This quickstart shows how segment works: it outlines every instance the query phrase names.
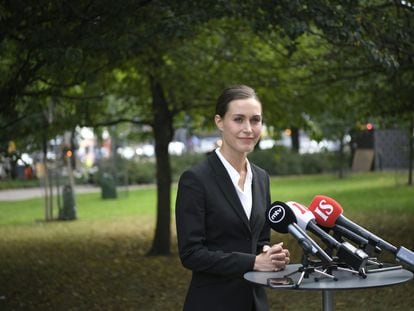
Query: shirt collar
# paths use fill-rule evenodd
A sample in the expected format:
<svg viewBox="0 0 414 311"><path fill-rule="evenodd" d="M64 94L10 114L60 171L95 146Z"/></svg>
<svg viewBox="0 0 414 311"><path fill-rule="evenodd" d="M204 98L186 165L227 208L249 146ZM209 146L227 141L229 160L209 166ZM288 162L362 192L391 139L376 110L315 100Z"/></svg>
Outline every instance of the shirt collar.
<svg viewBox="0 0 414 311"><path fill-rule="evenodd" d="M230 176L230 177L235 185L237 185L240 178L240 174L239 173L230 163L222 154L219 149L218 147L215 151L217 155L223 164ZM250 164L247 158L246 159L246 166L247 172L245 184L247 183L251 183L252 179L252 172Z"/></svg>

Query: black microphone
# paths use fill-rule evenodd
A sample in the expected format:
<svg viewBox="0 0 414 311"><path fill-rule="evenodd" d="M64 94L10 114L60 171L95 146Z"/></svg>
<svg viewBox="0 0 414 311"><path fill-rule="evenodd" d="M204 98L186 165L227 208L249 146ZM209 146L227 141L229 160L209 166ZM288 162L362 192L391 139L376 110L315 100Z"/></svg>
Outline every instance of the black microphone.
<svg viewBox="0 0 414 311"><path fill-rule="evenodd" d="M373 256L377 254L381 253L381 249L377 246L376 245L372 245L368 240L362 237L350 230L344 227L339 225L336 225L331 228L325 228L328 229L332 229L335 238L343 240L343 238L345 238L350 241L351 241L356 244L360 248L364 250L368 255Z"/></svg>
<svg viewBox="0 0 414 311"><path fill-rule="evenodd" d="M340 236L340 237L344 237L351 241L355 243L362 248L369 244L369 241L350 230L344 227L339 225L335 225L335 226L331 228L326 228L328 229L332 229L335 235L336 234Z"/></svg>
<svg viewBox="0 0 414 311"><path fill-rule="evenodd" d="M296 218L294 214L288 206L284 203L279 201L275 201L267 208L266 213L266 220L271 228L276 231L280 233L290 233L299 243L305 252L313 255L319 258L322 262L327 263L333 262L332 258L302 229L296 224Z"/></svg>
<svg viewBox="0 0 414 311"><path fill-rule="evenodd" d="M375 235L366 229L353 222L344 216L342 214L343 210L340 204L332 198L321 195L316 195L309 206L309 209L315 217L318 224L322 226L331 228L337 225L343 226L366 239L373 245L390 252L390 253L394 254L397 261L407 264L412 269L414 269L414 252L402 246L397 247Z"/></svg>
<svg viewBox="0 0 414 311"><path fill-rule="evenodd" d="M344 242L340 243L334 238L317 225L315 218L312 213L306 207L299 203L291 201L285 203L292 211L296 217L297 222L300 227L305 230L309 230L317 236L329 247L333 249L337 250L336 254L340 262L344 263L349 266L358 271L366 266L367 261L369 257L363 250L357 248L349 242Z"/></svg>

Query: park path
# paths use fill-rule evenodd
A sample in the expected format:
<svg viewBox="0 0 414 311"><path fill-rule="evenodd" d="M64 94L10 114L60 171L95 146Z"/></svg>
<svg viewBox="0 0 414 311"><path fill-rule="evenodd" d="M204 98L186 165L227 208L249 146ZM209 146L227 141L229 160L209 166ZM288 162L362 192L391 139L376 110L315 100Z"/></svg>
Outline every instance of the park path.
<svg viewBox="0 0 414 311"><path fill-rule="evenodd" d="M35 198L44 197L44 189L40 187L36 187L34 188L14 189L0 190L0 201L17 201ZM75 185L75 193L79 194L80 193L87 193L100 192L101 188L96 186L88 185ZM129 187L130 190L142 187L145 187L145 185L134 185ZM55 194L57 189L53 189Z"/></svg>
<svg viewBox="0 0 414 311"><path fill-rule="evenodd" d="M42 197L44 196L44 188L38 187L33 188L25 188L0 190L0 201L16 201ZM99 187L85 185L78 185L74 187L76 188L76 193L88 193L101 191ZM53 189L55 193L57 189Z"/></svg>

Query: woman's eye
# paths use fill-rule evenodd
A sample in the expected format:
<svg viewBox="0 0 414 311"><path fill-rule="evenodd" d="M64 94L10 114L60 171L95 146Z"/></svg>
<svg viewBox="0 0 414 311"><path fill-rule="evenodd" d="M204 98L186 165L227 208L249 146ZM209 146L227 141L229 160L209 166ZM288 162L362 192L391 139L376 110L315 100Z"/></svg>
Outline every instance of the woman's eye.
<svg viewBox="0 0 414 311"><path fill-rule="evenodd" d="M235 118L234 121L238 123L242 123L243 121L243 119L239 117L237 118Z"/></svg>
<svg viewBox="0 0 414 311"><path fill-rule="evenodd" d="M255 118L251 120L251 122L252 124L256 124L261 123L261 119L259 118Z"/></svg>

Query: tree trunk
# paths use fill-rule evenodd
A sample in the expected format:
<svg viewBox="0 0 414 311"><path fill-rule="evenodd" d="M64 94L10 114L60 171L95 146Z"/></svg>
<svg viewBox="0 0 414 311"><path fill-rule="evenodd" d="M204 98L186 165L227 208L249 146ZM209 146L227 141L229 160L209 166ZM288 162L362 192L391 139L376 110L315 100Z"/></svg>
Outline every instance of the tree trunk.
<svg viewBox="0 0 414 311"><path fill-rule="evenodd" d="M346 135L342 135L340 139L340 144L338 152L338 177L339 179L343 179L344 177L344 164L345 160L344 149L344 136Z"/></svg>
<svg viewBox="0 0 414 311"><path fill-rule="evenodd" d="M170 230L171 218L171 212L170 208L171 202L171 170L168 149L169 144L172 138L173 131L172 122L172 116L168 108L160 82L155 77L150 77L152 98L153 120L153 127L155 142L156 170L157 194L157 214L155 234L151 250L149 251L148 255L170 255L170 242L171 234Z"/></svg>
<svg viewBox="0 0 414 311"><path fill-rule="evenodd" d="M408 185L412 185L413 183L413 176L412 178L413 172L413 157L414 159L413 151L414 145L413 147L414 141L414 116L412 116L410 121L409 136L409 165L408 169L409 169L408 181Z"/></svg>
<svg viewBox="0 0 414 311"><path fill-rule="evenodd" d="M43 163L43 177L44 199L44 205L45 217L45 221L49 221L52 217L51 212L51 207L52 201L50 200L49 191L49 172L47 162L47 140L46 136L44 136L42 141L43 153L42 163Z"/></svg>
<svg viewBox="0 0 414 311"><path fill-rule="evenodd" d="M291 135L292 151L296 153L299 153L300 146L299 135L299 129L296 127L292 126L291 129Z"/></svg>

